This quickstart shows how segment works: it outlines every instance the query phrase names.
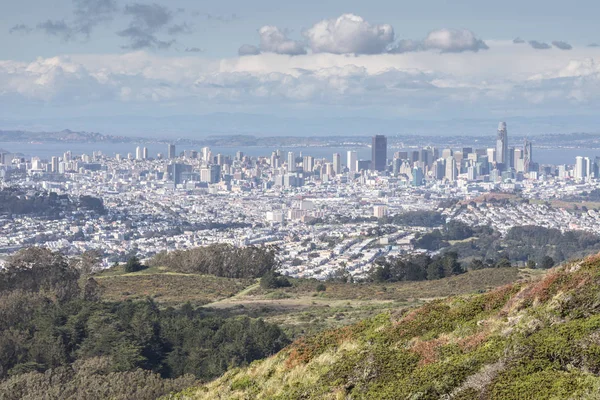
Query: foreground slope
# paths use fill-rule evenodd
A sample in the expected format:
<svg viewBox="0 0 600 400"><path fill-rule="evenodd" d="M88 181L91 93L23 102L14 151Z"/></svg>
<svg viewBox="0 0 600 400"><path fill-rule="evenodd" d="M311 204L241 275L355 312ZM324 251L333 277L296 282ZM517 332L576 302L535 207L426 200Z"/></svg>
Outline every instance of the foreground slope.
<svg viewBox="0 0 600 400"><path fill-rule="evenodd" d="M253 363L249 368L231 370L219 379L199 388L191 388L170 398L181 399L450 399L597 399L600 391L600 255L572 263L552 271L541 281L508 285L484 294L458 297L430 302L420 308L402 314L386 313L351 326L324 332L312 337L298 340L271 358Z"/></svg>

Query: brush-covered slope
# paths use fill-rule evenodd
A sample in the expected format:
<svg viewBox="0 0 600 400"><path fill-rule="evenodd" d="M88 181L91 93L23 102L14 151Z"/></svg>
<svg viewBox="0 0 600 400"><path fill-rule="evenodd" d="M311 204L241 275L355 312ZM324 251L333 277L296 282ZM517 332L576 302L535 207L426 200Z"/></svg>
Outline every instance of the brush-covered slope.
<svg viewBox="0 0 600 400"><path fill-rule="evenodd" d="M383 314L354 325L298 340L271 358L253 363L248 368L231 370L219 379L199 388L191 388L170 398L181 399L541 399L600 399L600 255L557 268L539 282L508 285L484 294L450 298L432 302L402 315Z"/></svg>

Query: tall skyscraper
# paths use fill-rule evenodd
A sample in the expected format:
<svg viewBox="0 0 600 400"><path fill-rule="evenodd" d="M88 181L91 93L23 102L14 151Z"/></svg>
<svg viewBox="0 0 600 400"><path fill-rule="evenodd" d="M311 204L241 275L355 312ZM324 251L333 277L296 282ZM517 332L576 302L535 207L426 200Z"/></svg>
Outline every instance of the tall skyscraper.
<svg viewBox="0 0 600 400"><path fill-rule="evenodd" d="M382 135L377 135L372 138L372 150L371 169L375 171L385 171L387 162L387 140L386 136Z"/></svg>
<svg viewBox="0 0 600 400"><path fill-rule="evenodd" d="M498 128L496 146L496 157L495 161L498 163L504 164L506 169L507 167L508 169L510 160L509 157L508 138L507 133L507 127L505 122L501 122Z"/></svg>
<svg viewBox="0 0 600 400"><path fill-rule="evenodd" d="M136 149L136 160L142 160L143 158L143 152L141 147L139 146L137 146Z"/></svg>
<svg viewBox="0 0 600 400"><path fill-rule="evenodd" d="M333 156L333 169L335 174L337 175L341 174L341 155L338 153L334 153Z"/></svg>
<svg viewBox="0 0 600 400"><path fill-rule="evenodd" d="M293 152L288 152L287 167L287 171L290 172L295 172L296 170L296 166L295 153Z"/></svg>
<svg viewBox="0 0 600 400"><path fill-rule="evenodd" d="M580 180L582 180L586 178L587 169L587 161L589 160L586 156L585 158L581 156L576 156L576 160L574 174L575 179Z"/></svg>
<svg viewBox="0 0 600 400"><path fill-rule="evenodd" d="M348 151L347 154L347 166L350 172L358 172L357 165L358 156L356 151Z"/></svg>
<svg viewBox="0 0 600 400"><path fill-rule="evenodd" d="M527 173L530 171L530 166L533 161L532 154L532 143L526 139L524 144L523 153L523 158L524 172Z"/></svg>
<svg viewBox="0 0 600 400"><path fill-rule="evenodd" d="M446 163L445 173L445 177L448 181L452 182L456 180L458 171L457 172L456 164L456 160L452 157L447 157L445 161Z"/></svg>
<svg viewBox="0 0 600 400"><path fill-rule="evenodd" d="M147 147L143 147L142 152L142 157L144 160L148 159L148 151Z"/></svg>
<svg viewBox="0 0 600 400"><path fill-rule="evenodd" d="M54 173L58 172L59 161L58 157L54 156L51 159L51 172L55 172Z"/></svg>
<svg viewBox="0 0 600 400"><path fill-rule="evenodd" d="M176 148L174 144L169 144L168 146L168 150L167 155L169 159L173 159L176 158Z"/></svg>

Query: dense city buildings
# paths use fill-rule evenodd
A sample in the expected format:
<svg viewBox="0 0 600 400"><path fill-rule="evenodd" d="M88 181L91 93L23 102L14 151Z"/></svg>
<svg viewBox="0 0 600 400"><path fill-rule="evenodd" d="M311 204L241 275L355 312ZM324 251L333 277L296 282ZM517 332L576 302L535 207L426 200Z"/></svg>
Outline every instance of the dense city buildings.
<svg viewBox="0 0 600 400"><path fill-rule="evenodd" d="M411 241L423 228L384 224L388 218L413 210L443 210L446 215L472 225L490 225L500 232L507 232L512 226L534 224L565 230L572 229L600 233L600 213L590 209L582 215L550 207L544 202L600 190L598 178L599 158L577 156L574 165L540 165L535 162L532 141L525 140L520 147L508 147L506 124L501 123L495 147L462 145L454 147L395 147L391 160L387 158L387 137L379 135L372 138L371 160L360 159L355 148L334 152L321 157L305 149L296 151L268 150L264 155L250 156L240 149L214 152L207 145L198 151L187 149L177 155L174 144L168 144L163 158L141 145L110 156L96 150L90 154L78 154L68 151L48 159L0 153L0 189L18 187L29 197L44 192L75 199L85 195L101 199L107 212L95 216L81 210L69 211L49 220L32 215L0 214L0 257L25 246L42 245L73 255L89 249L100 249L104 255L104 265L124 259L133 252L145 258L162 251L190 248L215 243L228 243L238 246L259 244L279 246L282 271L293 276L324 278L343 262L348 271L355 276L364 275L378 256L403 254L414 251ZM503 205L472 205L469 201L491 192L516 193L534 201L514 207ZM445 201L451 204L448 209L440 208Z"/></svg>

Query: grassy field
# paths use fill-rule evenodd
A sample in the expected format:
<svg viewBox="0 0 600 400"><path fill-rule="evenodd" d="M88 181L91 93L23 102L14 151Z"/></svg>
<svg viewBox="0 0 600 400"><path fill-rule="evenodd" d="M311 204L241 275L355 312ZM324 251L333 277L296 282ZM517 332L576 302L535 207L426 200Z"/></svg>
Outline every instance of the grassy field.
<svg viewBox="0 0 600 400"><path fill-rule="evenodd" d="M534 278L540 271L511 268L481 270L435 281L405 282L379 284L371 283L356 284L326 282L324 291L317 291L317 286L322 283L316 280L292 279L293 287L265 290L260 287L257 280L220 278L213 276L176 273L160 267L154 267L139 272L125 273L119 268L106 270L95 276L103 288L103 298L107 301L138 300L150 297L163 306L178 306L188 302L195 306L203 306L207 313L226 316L243 315L262 318L269 322L277 323L293 338L355 323L376 314L391 310L400 310L418 306L432 299L485 291L520 280Z"/></svg>
<svg viewBox="0 0 600 400"><path fill-rule="evenodd" d="M194 305L198 306L233 296L256 283L254 279L233 279L204 275L175 273L163 268L156 267L133 273L125 273L119 269L110 269L94 276L103 288L103 299L109 301L137 300L149 297L162 304L176 306L189 302Z"/></svg>

